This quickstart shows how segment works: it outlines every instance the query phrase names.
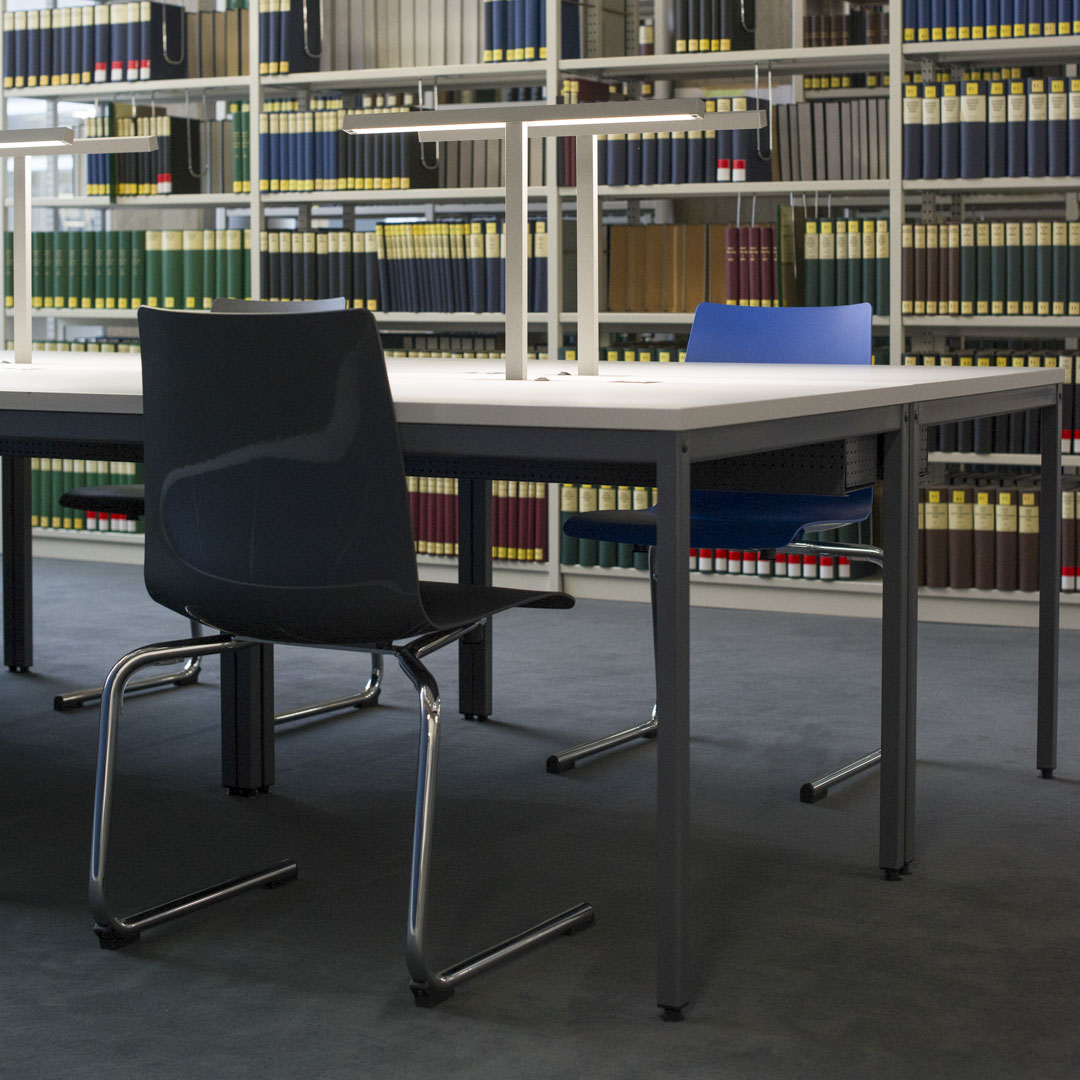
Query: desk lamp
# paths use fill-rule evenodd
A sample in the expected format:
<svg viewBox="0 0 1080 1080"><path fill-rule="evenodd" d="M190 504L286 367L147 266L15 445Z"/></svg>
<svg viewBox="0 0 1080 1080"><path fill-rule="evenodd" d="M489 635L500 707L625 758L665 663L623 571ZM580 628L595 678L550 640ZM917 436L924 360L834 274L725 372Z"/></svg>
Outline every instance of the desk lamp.
<svg viewBox="0 0 1080 1080"><path fill-rule="evenodd" d="M596 136L642 131L754 129L766 126L763 111L706 113L704 100L690 98L558 105L505 103L386 114L349 114L341 127L353 135L416 132L422 142L500 139L504 142L506 253L505 371L507 380L527 379L527 189L529 137L574 136L577 144L577 257L578 375L598 374L599 346L598 294L598 228Z"/></svg>

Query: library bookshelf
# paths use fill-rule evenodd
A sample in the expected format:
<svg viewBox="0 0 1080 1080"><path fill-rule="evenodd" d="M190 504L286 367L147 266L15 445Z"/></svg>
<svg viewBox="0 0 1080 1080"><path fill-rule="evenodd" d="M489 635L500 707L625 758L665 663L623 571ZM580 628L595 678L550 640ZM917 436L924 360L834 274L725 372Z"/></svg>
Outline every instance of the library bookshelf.
<svg viewBox="0 0 1080 1080"><path fill-rule="evenodd" d="M601 186L598 193L608 219L657 222L746 220L761 208L788 201L829 214L870 212L889 221L889 316L874 315L874 334L896 364L909 352L933 352L973 335L1006 339L1045 339L1075 351L1078 322L1073 317L916 315L902 313L902 224L1034 206L1068 220L1080 220L1080 176L949 180L903 179L903 89L909 73L930 79L937 70L959 72L977 65L1071 65L1080 54L1080 34L1010 40L905 42L902 0L890 0L888 43L804 48L804 17L815 10L814 0L759 1L759 41L751 51L676 53L673 35L674 0L624 0L628 23L649 14L656 29L653 54L561 57L559 6L546 5L547 56L543 60L355 67L282 75L260 74L257 62L243 75L0 90L6 127L23 101L37 102L45 122L55 123L62 103L164 103L221 116L228 101L246 104L254 133L263 106L292 96L302 101L334 91L401 91L429 100L434 92L535 87L554 102L568 78L652 83L656 94L743 92L788 102L885 98L888 173L876 179L763 181ZM54 187L34 197L35 212L54 229L70 211L98 214L105 227L139 229L167 214L180 228L238 227L250 230L250 289L253 297L263 296L258 236L288 220L304 230L333 219L350 229L360 218L413 216L422 220L499 208L501 189L492 185L374 191L267 192L259 188L263 170L259 140L252 135L247 156L251 192L117 197L59 194ZM708 605L872 615L880 605L880 585L873 579L830 583L693 573L693 602ZM547 310L530 314L530 331L556 348L573 329L576 315L558 301L565 293L563 249L572 242L575 192L550 169L528 192L530 211L545 214L548 225ZM547 563L496 566L497 580L535 582L537 575L580 596L647 597L641 571L560 565L552 556ZM924 590L920 612L925 619L1035 625L1031 594L980 594L973 590ZM34 536L41 554L139 561L139 537L79 536L76 540L40 529ZM494 332L502 322L497 314L387 312L379 320L390 331ZM35 311L35 336L55 336L67 323L132 335L134 311L57 308ZM602 312L601 332L688 331L690 312ZM936 454L931 459L937 465L1034 465L1031 454ZM807 89L808 77L874 74L876 87ZM558 487L549 497L549 553L558 552ZM424 574L452 574L453 559L420 556ZM247 22L247 56L260 57L260 19ZM1080 622L1080 606L1064 596L1063 623ZM1080 457L1065 456L1065 467L1077 468ZM547 159L555 160L554 140L547 140ZM369 0L354 0L358 10L368 11ZM17 6L0 0L0 14Z"/></svg>

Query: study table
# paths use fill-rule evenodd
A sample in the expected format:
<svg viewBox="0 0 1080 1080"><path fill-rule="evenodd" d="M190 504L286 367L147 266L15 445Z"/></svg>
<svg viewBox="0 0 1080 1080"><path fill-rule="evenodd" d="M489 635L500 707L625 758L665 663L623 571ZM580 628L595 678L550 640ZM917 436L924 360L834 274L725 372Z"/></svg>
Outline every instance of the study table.
<svg viewBox="0 0 1080 1080"><path fill-rule="evenodd" d="M688 511L692 464L858 436L882 436L884 550L879 864L891 877L903 872L914 856L917 578L917 503L920 426L1032 408L1041 411L1041 496L1037 767L1048 777L1056 766L1061 371L1048 369L603 363L599 377L576 377L551 362L531 364L529 381L506 381L492 361L389 360L388 367L408 470L459 477L459 580L490 583L490 478L510 476L569 481L629 467L658 488L657 705L657 863L658 1003L668 1018L678 1018L691 995L687 909L690 758ZM3 559L5 663L15 670L32 663L29 501L29 455L138 459L141 453L141 384L137 357L41 353L30 367L0 363L0 452L3 456ZM261 788L273 781L273 710L269 648L260 646L238 653L245 665L222 675L223 773L234 782ZM461 644L460 710L466 715L487 716L491 711L490 633L480 632Z"/></svg>

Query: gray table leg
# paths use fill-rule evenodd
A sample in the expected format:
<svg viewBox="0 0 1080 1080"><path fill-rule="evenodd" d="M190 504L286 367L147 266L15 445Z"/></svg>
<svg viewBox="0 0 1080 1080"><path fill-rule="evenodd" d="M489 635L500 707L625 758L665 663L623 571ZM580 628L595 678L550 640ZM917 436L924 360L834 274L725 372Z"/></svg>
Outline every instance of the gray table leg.
<svg viewBox="0 0 1080 1080"><path fill-rule="evenodd" d="M230 794L247 795L268 791L275 779L273 649L272 645L254 645L246 648L227 651L221 654L221 682L222 782Z"/></svg>
<svg viewBox="0 0 1080 1080"><path fill-rule="evenodd" d="M4 456L2 462L3 507L2 538L4 633L4 663L11 671L20 672L29 670L33 660L32 619L32 541L30 521L30 504L31 490L30 459L26 457Z"/></svg>
<svg viewBox="0 0 1080 1080"><path fill-rule="evenodd" d="M889 879L898 878L914 857L915 796L917 617L917 517L919 429L917 407L904 406L901 428L885 434L883 526L884 570L882 624L880 841L879 864Z"/></svg>
<svg viewBox="0 0 1080 1080"><path fill-rule="evenodd" d="M1037 767L1045 778L1052 777L1057 761L1058 666L1059 660L1060 518L1061 487L1060 466L1061 440L1060 387L1057 402L1040 410L1041 472L1040 504L1039 589Z"/></svg>
<svg viewBox="0 0 1080 1080"><path fill-rule="evenodd" d="M658 503L657 542L656 666L658 730L657 749L657 879L658 1003L666 1020L679 1020L688 1001L687 870L685 848L689 830L689 645L689 579L688 575L690 470L685 438L675 434L657 464Z"/></svg>
<svg viewBox="0 0 1080 1080"><path fill-rule="evenodd" d="M458 581L463 584L492 585L491 551L491 484L489 480L461 479L458 486ZM479 629L461 639L459 646L459 710L467 719L484 720L492 714L492 630L489 620Z"/></svg>

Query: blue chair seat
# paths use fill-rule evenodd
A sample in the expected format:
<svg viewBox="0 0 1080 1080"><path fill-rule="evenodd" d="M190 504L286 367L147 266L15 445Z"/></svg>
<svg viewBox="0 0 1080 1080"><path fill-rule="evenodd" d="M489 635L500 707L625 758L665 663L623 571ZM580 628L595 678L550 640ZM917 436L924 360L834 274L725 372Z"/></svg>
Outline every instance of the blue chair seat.
<svg viewBox="0 0 1080 1080"><path fill-rule="evenodd" d="M825 530L863 521L871 514L873 488L868 487L842 496L776 494L772 493L695 490L691 493L690 546L696 548L760 549L781 547L801 539L805 531ZM580 539L617 542L649 547L656 545L656 511L655 507L646 510L600 511L578 513L564 524L566 534Z"/></svg>

